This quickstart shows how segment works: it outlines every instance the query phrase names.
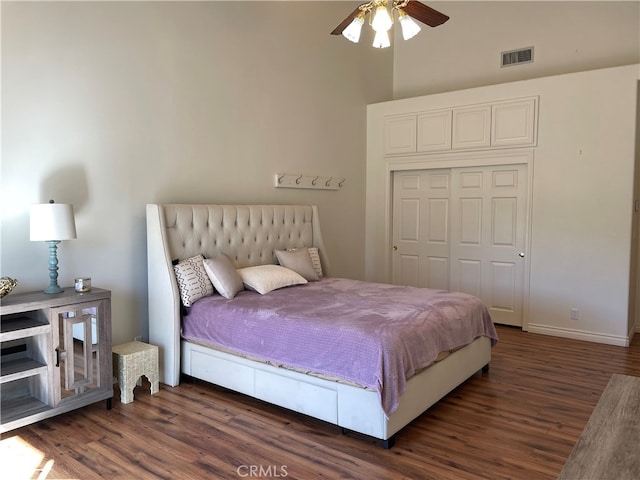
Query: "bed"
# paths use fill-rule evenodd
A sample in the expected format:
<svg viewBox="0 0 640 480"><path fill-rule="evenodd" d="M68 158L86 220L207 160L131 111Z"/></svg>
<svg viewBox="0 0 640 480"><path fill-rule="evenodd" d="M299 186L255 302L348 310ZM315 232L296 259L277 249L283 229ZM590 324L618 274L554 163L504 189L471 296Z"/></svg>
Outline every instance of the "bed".
<svg viewBox="0 0 640 480"><path fill-rule="evenodd" d="M343 432L354 431L380 440L386 449L392 447L397 432L475 373L488 368L497 335L484 306L470 296L334 278L329 276L330 268L320 229L317 207L304 205L218 205L148 204L147 209L147 237L149 332L150 343L158 346L160 355L160 381L170 386L178 386L182 373L339 426ZM325 369L319 362L310 369L293 357L294 349L314 360L323 356L323 350L311 351L313 347L328 349L315 340L304 348L285 348L298 343L290 339L271 352L255 354L251 346L279 336L277 332L291 330L305 336L305 329L276 323L294 318L305 324L322 315L324 320L306 329L327 328L313 337L330 343L333 359L350 357L355 350L366 350L369 341L341 334L331 337L339 328L344 333L346 317L366 311L377 317L382 310L404 311L403 303L413 304L423 293L429 293L441 306L445 301L447 308L438 309L462 317L482 317L462 333L468 337L463 343L440 353L432 362L425 352L423 365L413 362L390 365L381 361L375 368L354 368L358 361L341 362L340 370ZM271 291L266 294L244 289L228 300L217 294L207 295L185 309L174 267L201 255L206 259L228 258L240 272L255 270L248 267L269 268L279 262L273 252L299 251L308 249L317 254L315 266L322 274L318 280ZM409 333L399 340L389 335L389 342L402 351L415 335ZM210 338L198 324L199 319L206 324L219 324L219 331ZM381 380L389 371L398 371L392 389ZM274 334L262 333L258 320L264 318L266 327ZM364 355L374 359L379 355L373 346ZM334 354L340 343L345 343L346 354ZM227 337L239 338L240 344L225 344ZM227 334L234 325L240 325L240 332ZM462 303L468 304L470 313L462 313ZM384 298L384 303L376 303L375 297ZM219 308L215 314L208 313L210 308ZM432 337L450 337L449 332ZM347 363L352 371L343 371Z"/></svg>

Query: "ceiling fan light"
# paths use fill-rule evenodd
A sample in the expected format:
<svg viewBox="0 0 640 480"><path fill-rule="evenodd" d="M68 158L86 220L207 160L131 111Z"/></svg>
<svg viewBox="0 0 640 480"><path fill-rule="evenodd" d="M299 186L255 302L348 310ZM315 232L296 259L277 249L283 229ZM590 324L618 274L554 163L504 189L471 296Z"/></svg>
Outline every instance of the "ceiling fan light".
<svg viewBox="0 0 640 480"><path fill-rule="evenodd" d="M390 39L387 31L382 31L380 32L376 32L373 43L373 47L378 48L385 48L390 47L391 43L390 44Z"/></svg>
<svg viewBox="0 0 640 480"><path fill-rule="evenodd" d="M402 33L404 40L408 40L412 38L420 32L421 28L411 17L406 14L403 10L399 9L398 12L398 18L402 29Z"/></svg>
<svg viewBox="0 0 640 480"><path fill-rule="evenodd" d="M386 7L381 5L376 8L375 14L371 23L372 28L378 33L386 32L392 27L393 21Z"/></svg>
<svg viewBox="0 0 640 480"><path fill-rule="evenodd" d="M347 27L343 30L342 35L349 40L354 43L358 43L360 38L362 27L364 23L364 15L357 15L353 20Z"/></svg>

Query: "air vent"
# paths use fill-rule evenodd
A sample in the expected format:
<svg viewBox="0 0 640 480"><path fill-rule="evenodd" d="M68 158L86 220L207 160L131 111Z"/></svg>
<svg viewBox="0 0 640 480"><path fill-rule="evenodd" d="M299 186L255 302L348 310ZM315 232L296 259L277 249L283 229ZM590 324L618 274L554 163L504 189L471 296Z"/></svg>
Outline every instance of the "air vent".
<svg viewBox="0 0 640 480"><path fill-rule="evenodd" d="M527 48L504 52L502 52L501 56L502 60L501 65L503 67L516 65L524 63L529 63L533 62L533 47L527 47Z"/></svg>

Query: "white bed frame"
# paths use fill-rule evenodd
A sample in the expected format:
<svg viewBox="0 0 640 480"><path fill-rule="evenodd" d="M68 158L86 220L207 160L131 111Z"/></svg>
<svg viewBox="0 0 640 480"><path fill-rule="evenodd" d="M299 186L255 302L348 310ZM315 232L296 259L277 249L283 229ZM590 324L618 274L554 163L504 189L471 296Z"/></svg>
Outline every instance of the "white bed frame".
<svg viewBox="0 0 640 480"><path fill-rule="evenodd" d="M479 370L488 368L491 356L490 340L484 336L409 379L406 392L401 396L399 408L387 418L382 409L377 392L254 361L183 340L180 336L180 297L171 262L201 253L209 259L222 252L233 260L238 268L274 262L273 249L318 247L325 275L329 267L320 231L318 212L316 206L282 205L205 205L149 204L146 211L147 221L148 292L149 310L149 342L160 347L160 381L171 386L179 385L181 373L296 411L381 440L386 448L390 448L398 431Z"/></svg>

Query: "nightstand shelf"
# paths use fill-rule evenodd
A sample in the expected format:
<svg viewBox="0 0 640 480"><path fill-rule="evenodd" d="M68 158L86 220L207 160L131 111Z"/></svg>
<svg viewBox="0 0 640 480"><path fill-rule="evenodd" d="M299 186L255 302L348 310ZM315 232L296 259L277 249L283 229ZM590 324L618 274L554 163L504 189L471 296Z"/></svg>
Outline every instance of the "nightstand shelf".
<svg viewBox="0 0 640 480"><path fill-rule="evenodd" d="M3 361L0 367L0 384L1 384L28 377L48 373L48 365L29 358L15 360Z"/></svg>
<svg viewBox="0 0 640 480"><path fill-rule="evenodd" d="M46 294L39 292L11 295L3 298L0 307L0 339L1 345L0 368L0 432L4 432L105 399L109 408L113 396L110 311L110 291L94 288L90 292L78 293L72 288L66 288L61 294Z"/></svg>
<svg viewBox="0 0 640 480"><path fill-rule="evenodd" d="M30 396L18 397L2 402L3 407L1 413L1 420L2 425L10 425L16 423L21 423L24 418L40 417L46 418L54 415L47 415L52 411L52 407Z"/></svg>
<svg viewBox="0 0 640 480"><path fill-rule="evenodd" d="M38 319L24 316L15 317L7 316L7 318L3 317L0 326L0 341L3 342L17 339L30 337L41 334L45 334L50 332L50 326L49 324Z"/></svg>

